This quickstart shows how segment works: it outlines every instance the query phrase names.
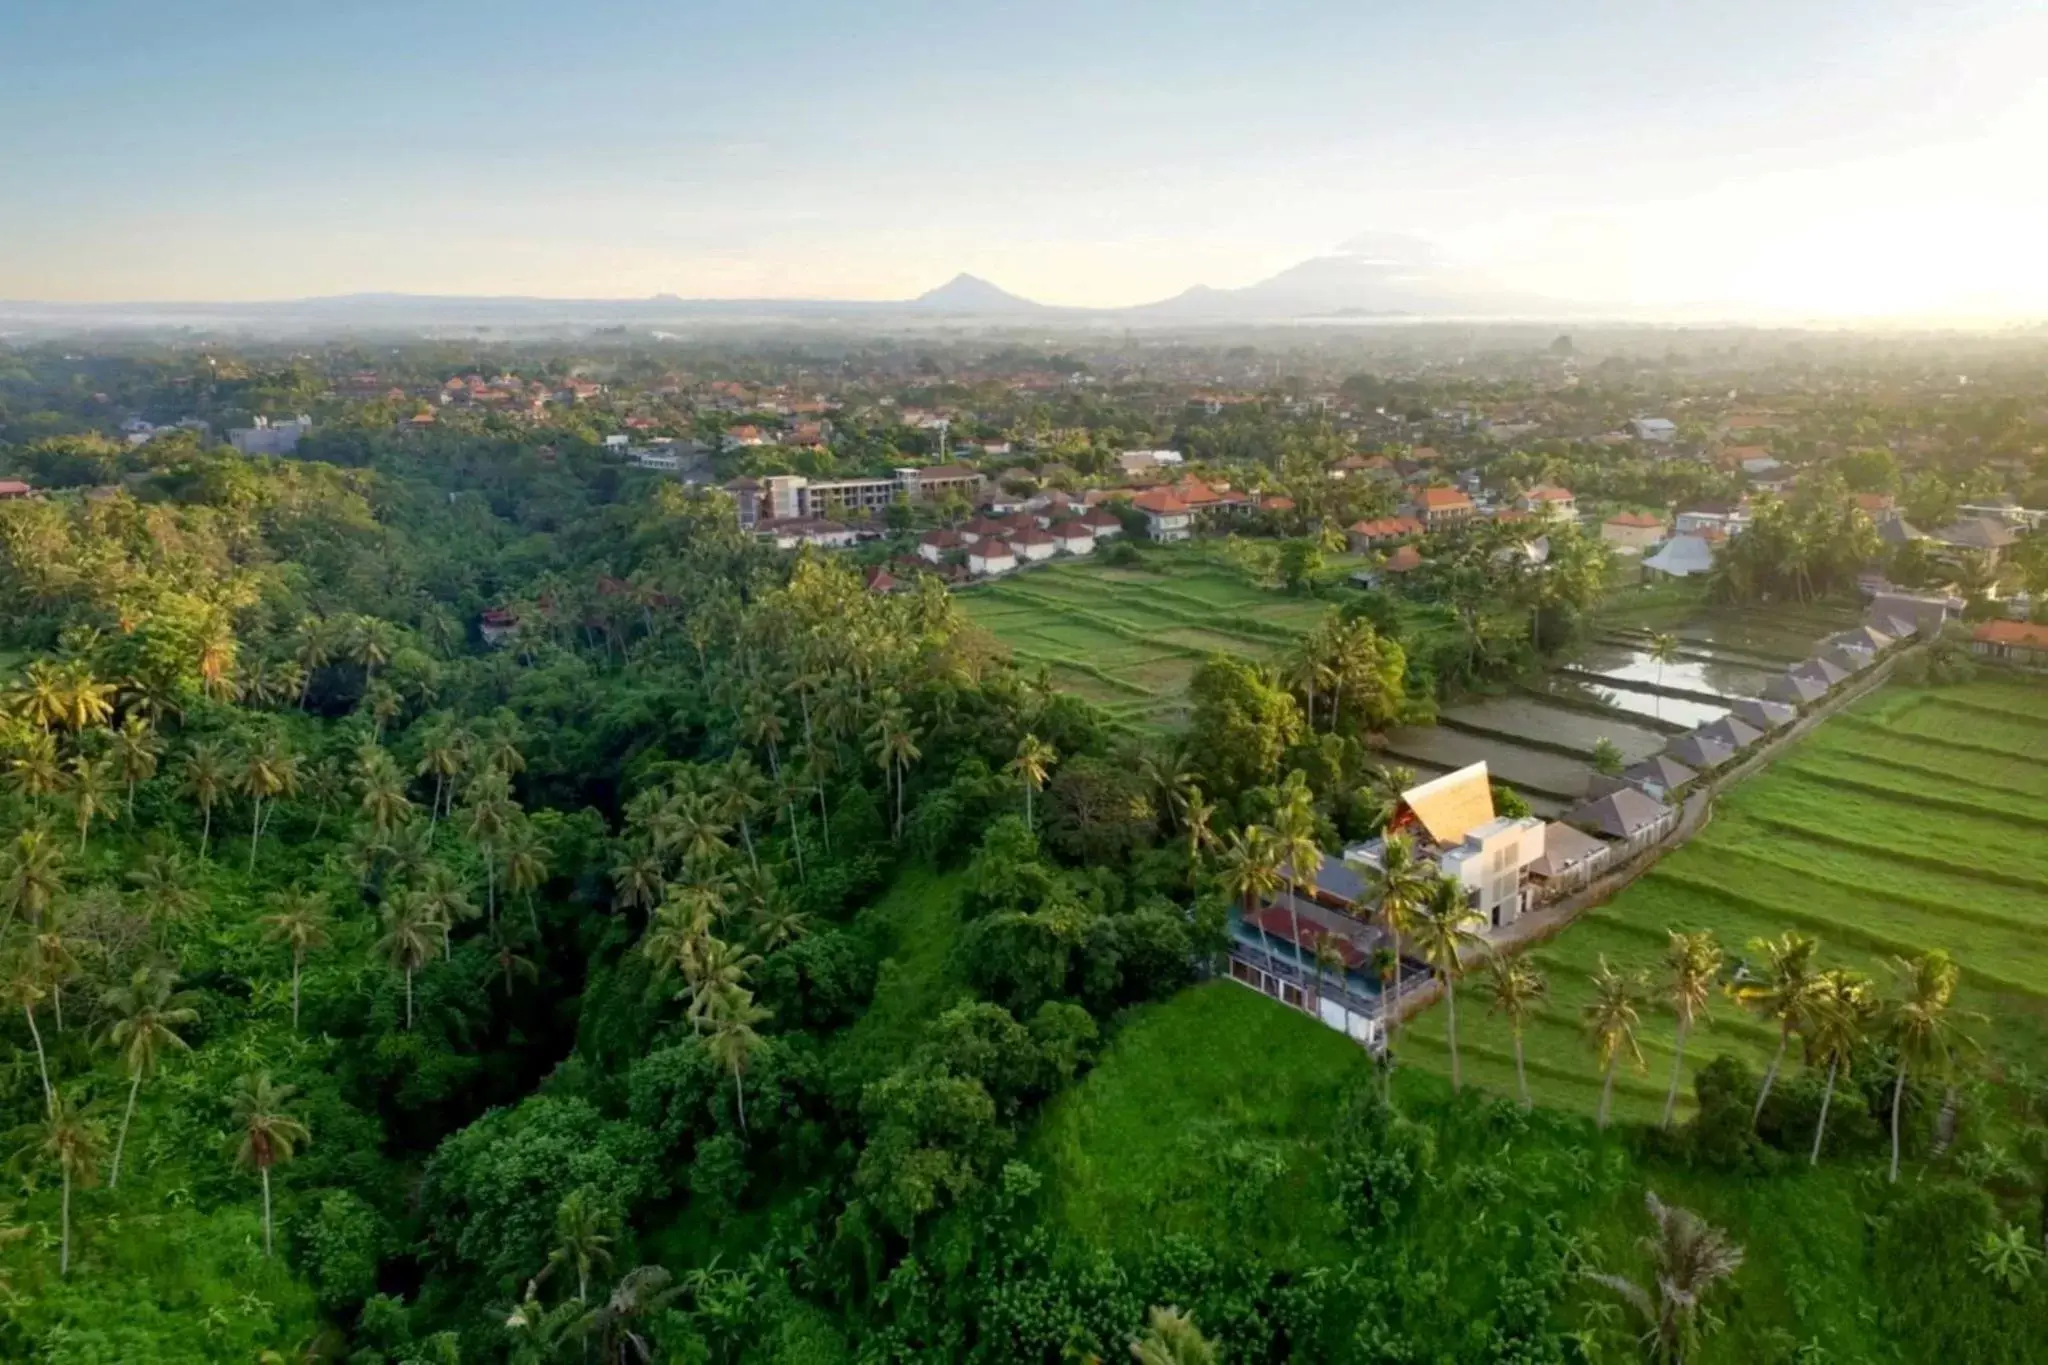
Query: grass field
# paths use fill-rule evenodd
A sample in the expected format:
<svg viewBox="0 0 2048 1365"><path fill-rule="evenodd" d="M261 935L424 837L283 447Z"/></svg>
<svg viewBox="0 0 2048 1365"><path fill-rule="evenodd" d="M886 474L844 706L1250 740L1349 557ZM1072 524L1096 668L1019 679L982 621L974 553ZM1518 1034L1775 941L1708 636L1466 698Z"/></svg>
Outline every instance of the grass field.
<svg viewBox="0 0 2048 1365"><path fill-rule="evenodd" d="M1818 937L1826 963L1856 967L1889 986L1889 960L1937 946L1949 950L1964 971L1960 1004L1987 1017L1976 1029L1991 1055L2039 1065L2048 1058L2048 688L1995 679L1935 692L1891 688L1860 703L1720 799L1709 827L1626 890L1533 952L1551 985L1551 1001L1525 1034L1531 1077L1543 1103L1587 1112L1598 1102L1596 1067L1579 1022L1601 956L1620 969L1656 972L1668 929L1709 930L1734 954L1754 938L1796 930ZM1511 1039L1502 1021L1487 1017L1475 989L1460 1004L1460 1038L1467 1078L1502 1093L1513 1093ZM1675 1021L1662 1006L1644 1016L1645 1073L1623 1073L1617 1085L1617 1114L1654 1118L1672 1062ZM1762 1068L1776 1042L1773 1031L1717 998L1711 1023L1687 1048L1688 1069L1726 1051ZM1449 1068L1440 1006L1405 1030L1407 1059L1436 1071Z"/></svg>
<svg viewBox="0 0 2048 1365"><path fill-rule="evenodd" d="M1186 720L1186 684L1203 658L1218 652L1256 659L1268 658L1313 628L1331 608L1331 602L1261 589L1192 549L1145 550L1143 568L1120 568L1090 561L1071 561L1044 566L1005 580L979 585L958 594L970 618L1004 642L1023 665L1049 667L1056 686L1097 703L1117 719L1138 728L1169 729Z"/></svg>
<svg viewBox="0 0 2048 1365"><path fill-rule="evenodd" d="M1046 1211L1066 1232L1097 1248L1136 1253L1175 1233L1250 1248L1275 1267L1303 1272L1354 1257L1334 1206L1327 1145L1345 1088L1373 1074L1367 1055L1333 1031L1232 983L1219 980L1127 1015L1092 1073L1049 1105L1021 1154L1046 1174ZM1641 1224L1644 1189L1701 1212L1744 1244L1748 1257L1730 1330L1711 1343L1701 1359L1721 1363L1790 1359L1789 1346L1811 1339L1826 1340L1829 1360L1874 1360L1886 1350L1869 1316L1861 1264L1867 1234L1861 1173L1846 1165L1798 1166L1769 1181L1724 1177L1638 1159L1620 1133L1598 1134L1579 1116L1539 1112L1511 1139L1473 1098L1456 1102L1441 1078L1411 1067L1394 1074L1395 1102L1429 1125L1441 1174L1477 1164L1510 1164L1510 1188L1588 1232L1587 1255L1597 1264L1626 1265ZM1434 1184L1422 1198L1422 1215L1371 1254L1457 1261L1456 1239L1475 1216L1453 1180Z"/></svg>

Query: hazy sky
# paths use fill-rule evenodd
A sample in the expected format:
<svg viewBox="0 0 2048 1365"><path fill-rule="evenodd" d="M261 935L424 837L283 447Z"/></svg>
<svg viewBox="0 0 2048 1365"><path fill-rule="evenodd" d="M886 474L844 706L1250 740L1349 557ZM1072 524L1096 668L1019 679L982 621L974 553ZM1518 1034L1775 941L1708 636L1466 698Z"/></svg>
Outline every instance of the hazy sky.
<svg viewBox="0 0 2048 1365"><path fill-rule="evenodd" d="M250 299L361 292L907 297L965 269L1048 303L1115 304L1161 298L1194 283L1241 285L1369 231L1413 234L1462 267L1519 289L1603 303L1770 314L2048 314L2048 7L2008 0L1699 0L1696 4L1448 0L1237 5L1191 0L1036 0L1030 4L491 0L0 0L0 299Z"/></svg>

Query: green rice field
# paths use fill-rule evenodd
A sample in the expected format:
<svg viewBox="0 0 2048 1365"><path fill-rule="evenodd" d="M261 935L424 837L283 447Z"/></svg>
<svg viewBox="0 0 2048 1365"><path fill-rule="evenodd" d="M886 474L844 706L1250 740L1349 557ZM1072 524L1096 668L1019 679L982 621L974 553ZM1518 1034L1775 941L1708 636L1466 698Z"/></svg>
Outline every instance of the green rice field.
<svg viewBox="0 0 2048 1365"><path fill-rule="evenodd" d="M1312 629L1333 608L1329 601L1289 596L1260 588L1190 549L1146 550L1144 568L1120 568L1087 561L1049 564L1007 579L973 586L957 594L970 619L996 636L1026 666L1046 666L1058 687L1096 703L1118 720L1143 729L1173 729L1187 720L1186 685L1203 658L1219 652L1255 659L1269 658Z"/></svg>
<svg viewBox="0 0 2048 1365"><path fill-rule="evenodd" d="M1752 939L1798 929L1821 940L1824 965L1853 966L1890 988L1890 960L1939 946L1951 952L1964 971L1959 1005L1986 1017L1975 1029L1992 1058L2039 1066L2048 1056L2048 687L2000 678L1941 690L1886 689L1825 724L1764 771L1720 797L1708 828L1610 901L1532 951L1550 984L1551 1002L1525 1034L1532 1085L1549 1105L1590 1111L1598 1102L1598 1075L1579 1021L1599 959L1656 976L1668 929L1712 931L1730 954L1741 954ZM1487 1016L1478 989L1467 989L1458 1015L1466 1078L1507 1095L1514 1091L1511 1038L1503 1022ZM1617 1079L1616 1114L1655 1118L1673 1059L1674 1019L1661 1005L1646 1014L1642 1038L1647 1067ZM1762 1068L1776 1043L1774 1031L1717 997L1710 1024L1687 1046L1687 1071L1725 1051ZM1445 1011L1437 1006L1404 1030L1405 1061L1447 1071Z"/></svg>

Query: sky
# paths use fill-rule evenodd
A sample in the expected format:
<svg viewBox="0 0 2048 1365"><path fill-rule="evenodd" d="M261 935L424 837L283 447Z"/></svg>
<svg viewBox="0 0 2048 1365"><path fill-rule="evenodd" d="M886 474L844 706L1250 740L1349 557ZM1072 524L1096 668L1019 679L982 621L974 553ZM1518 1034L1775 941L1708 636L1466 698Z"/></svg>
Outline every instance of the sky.
<svg viewBox="0 0 2048 1365"><path fill-rule="evenodd" d="M1670 316L2040 318L2048 309L2048 6L2011 0L1743 0L1651 5L1604 0L1319 0L1251 5L1195 0L952 2L525 0L0 0L0 300L268 300L361 292L615 296L906 298L967 270L1041 302L1094 306L1149 302L1192 286L1239 287L1373 233L1418 238L1461 276L1548 297Z"/></svg>

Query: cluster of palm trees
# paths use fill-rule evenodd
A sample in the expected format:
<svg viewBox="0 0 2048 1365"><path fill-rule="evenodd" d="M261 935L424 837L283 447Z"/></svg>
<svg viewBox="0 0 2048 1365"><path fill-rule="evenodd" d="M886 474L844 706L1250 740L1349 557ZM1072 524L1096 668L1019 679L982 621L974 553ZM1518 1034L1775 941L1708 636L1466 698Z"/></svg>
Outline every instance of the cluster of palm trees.
<svg viewBox="0 0 2048 1365"><path fill-rule="evenodd" d="M1347 620L1333 612L1283 657L1280 676L1303 705L1308 728L1341 733L1355 728L1379 729L1398 717L1403 707L1404 657L1398 645L1380 636L1369 622L1361 619Z"/></svg>
<svg viewBox="0 0 2048 1365"><path fill-rule="evenodd" d="M747 978L761 956L806 935L809 925L779 886L773 864L763 862L744 824L749 777L744 754L720 766L688 771L674 783L642 792L628 804L627 828L612 874L618 906L648 915L639 947L656 969L681 976L688 1020L702 1033L713 1058L733 1076L739 1127L746 1129L744 1075L767 1044L756 1028L770 1016L755 1003ZM744 837L740 848L731 841L737 824Z"/></svg>
<svg viewBox="0 0 2048 1365"><path fill-rule="evenodd" d="M77 833L79 852L85 852L92 827L98 820L123 813L133 819L135 787L155 775L163 751L161 741L150 721L133 708L115 724L116 687L97 679L82 661L39 660L29 665L20 682L0 698L0 752L5 754L7 780L17 796L38 818L66 810Z"/></svg>
<svg viewBox="0 0 2048 1365"><path fill-rule="evenodd" d="M1840 1080L1876 1047L1892 1069L1889 1178L1896 1182L1901 1157L1903 1093L1910 1077L1927 1072L1949 1076L1958 1050L1968 1042L1953 998L1960 973L1941 949L1892 962L1896 988L1888 995L1864 975L1845 968L1821 968L1818 941L1795 932L1749 944L1750 960L1730 965L1711 933L1670 931L1659 987L1641 975L1619 972L1602 957L1591 980L1593 997L1582 1010L1587 1033L1599 1059L1603 1086L1597 1121L1606 1124L1615 1073L1624 1057L1642 1067L1639 1034L1642 1010L1659 993L1676 1020L1673 1063L1661 1120L1667 1126L1673 1121L1688 1039L1696 1026L1707 1021L1714 996L1722 990L1777 1030L1778 1040L1752 1106L1751 1123L1759 1121L1793 1042L1798 1040L1806 1065L1824 1075L1822 1098L1808 1158L1817 1165L1823 1150L1830 1108Z"/></svg>

